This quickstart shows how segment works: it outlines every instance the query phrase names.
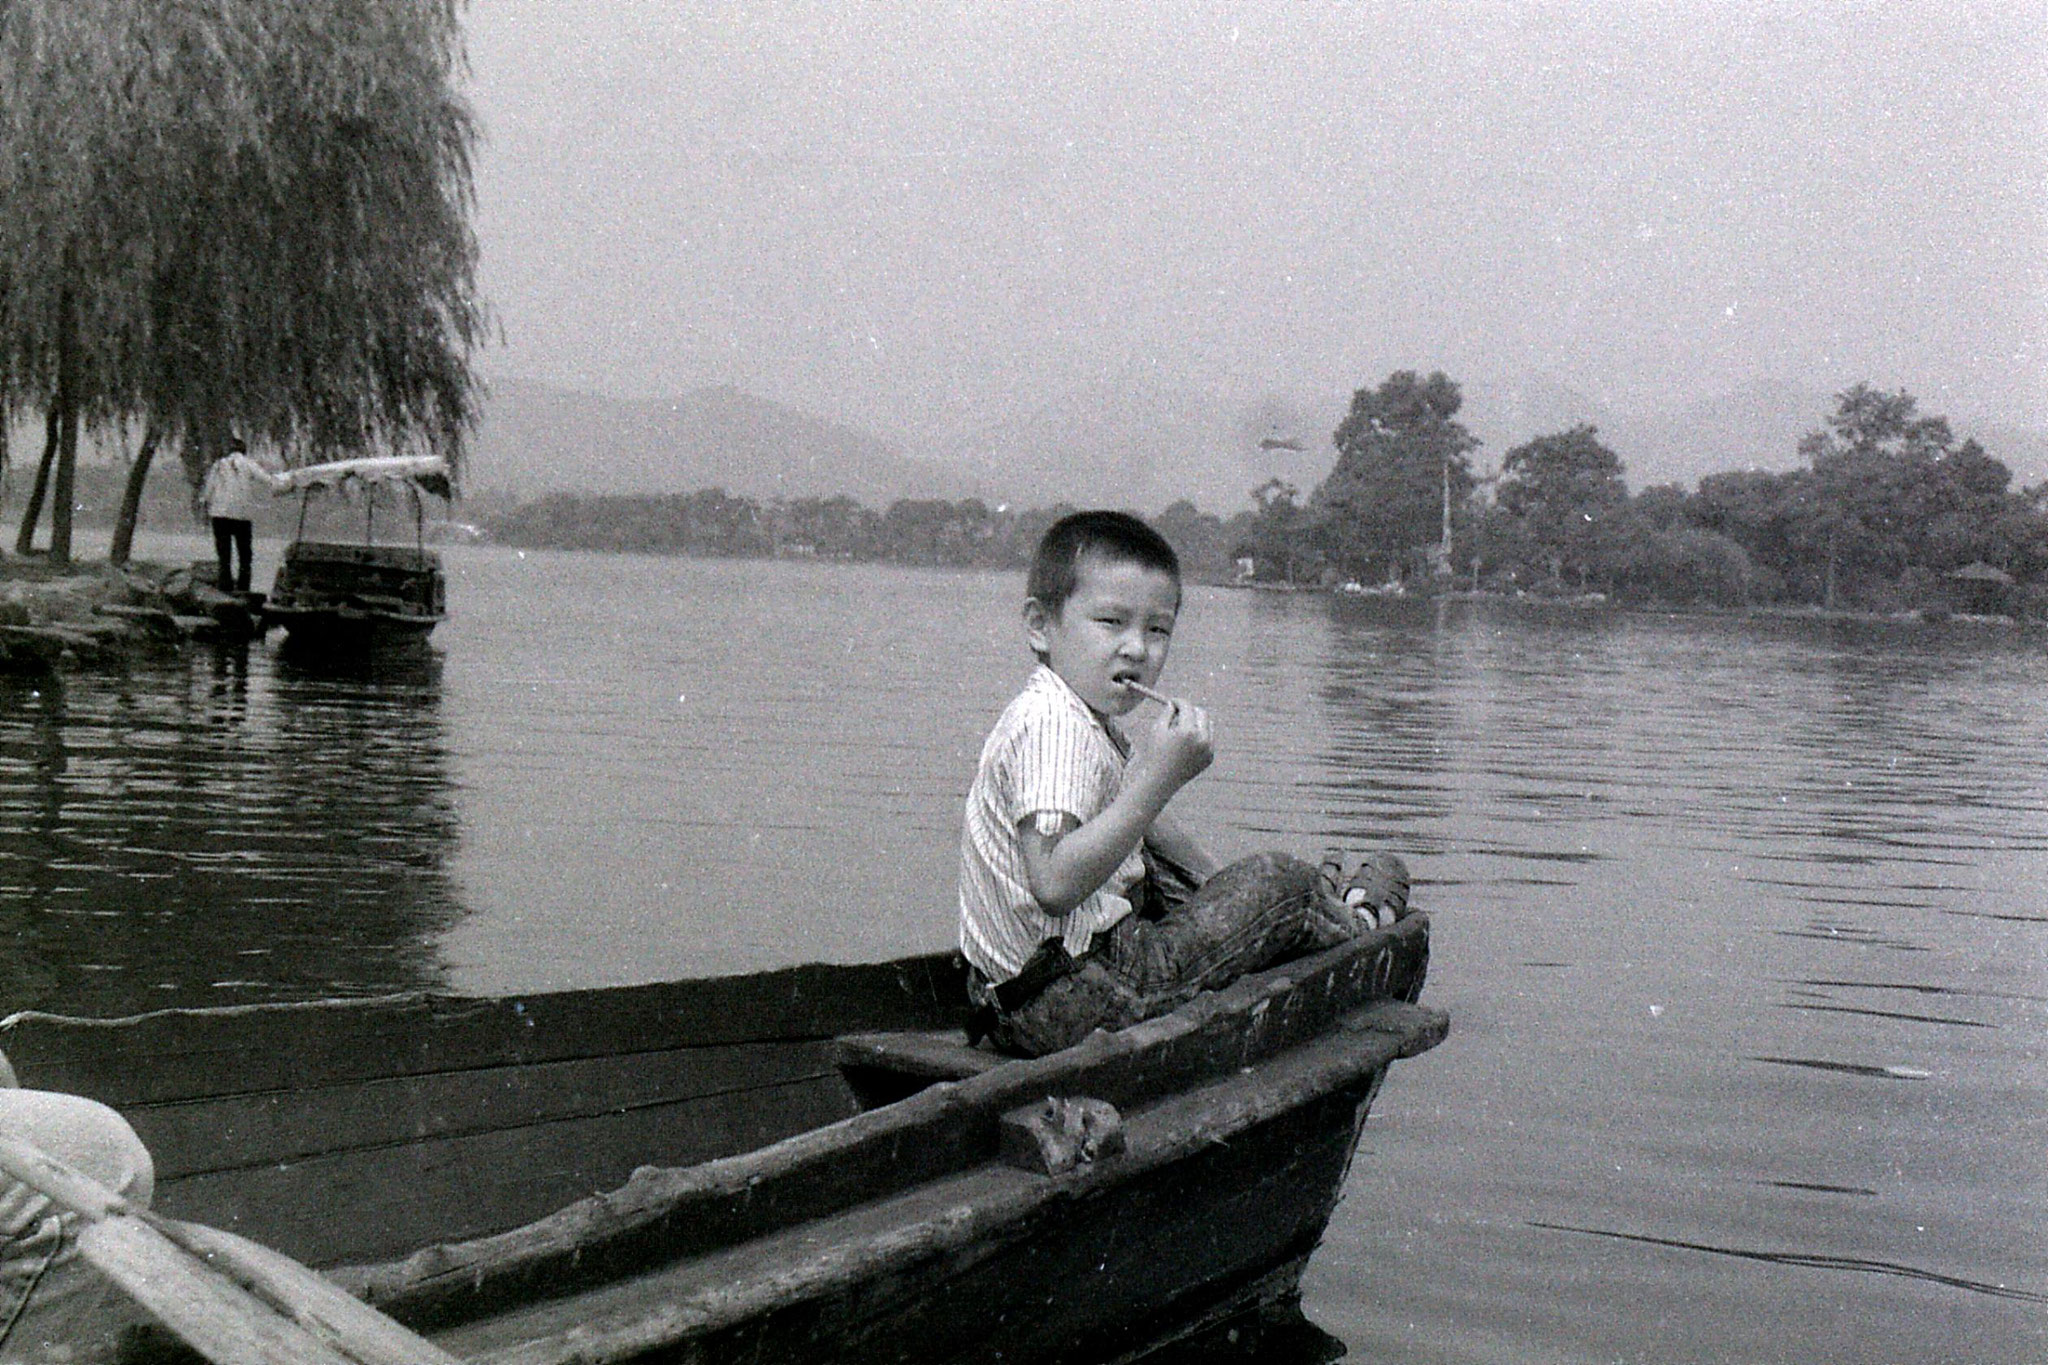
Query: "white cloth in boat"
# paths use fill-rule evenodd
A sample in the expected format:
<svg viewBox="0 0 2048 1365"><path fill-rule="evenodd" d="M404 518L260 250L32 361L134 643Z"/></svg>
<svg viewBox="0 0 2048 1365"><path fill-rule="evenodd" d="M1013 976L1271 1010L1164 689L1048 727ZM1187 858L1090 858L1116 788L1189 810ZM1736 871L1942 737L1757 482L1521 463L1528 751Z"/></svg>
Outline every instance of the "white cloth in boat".
<svg viewBox="0 0 2048 1365"><path fill-rule="evenodd" d="M967 960L995 985L1015 977L1043 940L1060 937L1070 955L1085 954L1095 935L1120 921L1131 912L1131 891L1144 877L1143 853L1134 848L1104 885L1062 918L1044 914L1029 886L1017 827L1028 817L1042 834L1056 833L1067 815L1084 824L1115 800L1124 776L1125 758L1100 719L1051 668L1041 664L1002 714L985 743L966 804L960 871L960 946Z"/></svg>
<svg viewBox="0 0 2048 1365"><path fill-rule="evenodd" d="M113 1359L122 1315L116 1310L123 1301L101 1275L80 1256L76 1243L75 1215L55 1209L46 1195L10 1179L0 1176L0 1365L30 1362L45 1365ZM128 1123L109 1107L77 1095L0 1087L0 1130L25 1141L139 1206L147 1208L153 1196L154 1172L151 1157Z"/></svg>

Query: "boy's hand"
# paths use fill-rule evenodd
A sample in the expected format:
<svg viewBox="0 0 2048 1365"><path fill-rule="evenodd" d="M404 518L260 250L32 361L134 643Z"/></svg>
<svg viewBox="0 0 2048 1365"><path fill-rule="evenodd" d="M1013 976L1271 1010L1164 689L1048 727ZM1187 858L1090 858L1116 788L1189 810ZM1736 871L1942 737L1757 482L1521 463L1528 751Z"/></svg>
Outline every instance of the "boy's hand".
<svg viewBox="0 0 2048 1365"><path fill-rule="evenodd" d="M1128 734L1134 748L1119 792L1106 808L1082 824L1067 815L1059 834L1039 834L1035 815L1024 816L1018 829L1028 885L1041 910L1052 916L1064 915L1101 888L1160 818L1167 803L1179 788L1205 770L1214 759L1209 719L1202 709L1177 700L1169 702L1151 722Z"/></svg>
<svg viewBox="0 0 2048 1365"><path fill-rule="evenodd" d="M1144 732L1138 761L1170 794L1209 768L1214 756L1210 723L1204 709L1179 700L1175 700L1161 710Z"/></svg>

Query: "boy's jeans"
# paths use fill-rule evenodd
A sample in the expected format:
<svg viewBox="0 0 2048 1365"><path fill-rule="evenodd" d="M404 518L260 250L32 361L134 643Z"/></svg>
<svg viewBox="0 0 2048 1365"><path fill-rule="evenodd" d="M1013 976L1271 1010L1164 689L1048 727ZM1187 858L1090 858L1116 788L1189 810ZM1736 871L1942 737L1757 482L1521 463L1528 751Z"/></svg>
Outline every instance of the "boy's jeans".
<svg viewBox="0 0 2048 1365"><path fill-rule="evenodd" d="M1095 1028L1119 1028L1171 1011L1203 989L1215 989L1246 973L1346 941L1359 931L1357 918L1327 891L1316 869L1285 853L1267 852L1249 856L1222 869L1179 904L1170 890L1163 913L1156 919L1134 912L1100 935L1073 968L1014 1011L997 1010L991 1038L1002 1051L1036 1057L1073 1045ZM988 988L976 977L969 984L977 1004L989 1004Z"/></svg>

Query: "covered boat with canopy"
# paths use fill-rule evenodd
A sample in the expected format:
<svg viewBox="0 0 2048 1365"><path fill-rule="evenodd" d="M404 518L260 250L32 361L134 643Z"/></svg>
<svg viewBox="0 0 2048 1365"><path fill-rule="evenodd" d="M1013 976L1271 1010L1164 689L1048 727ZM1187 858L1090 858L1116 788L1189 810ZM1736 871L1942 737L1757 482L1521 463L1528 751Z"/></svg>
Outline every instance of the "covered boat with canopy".
<svg viewBox="0 0 2048 1365"><path fill-rule="evenodd" d="M439 456L376 456L328 462L289 470L279 478L278 495L299 494L301 502L297 531L262 609L266 625L281 625L296 644L352 648L420 641L446 616L445 574L438 554L426 547L424 497L452 498L451 467ZM364 534L361 544L306 540L305 519L314 495L334 490L364 504ZM411 545L375 544L375 513L382 493L401 490L412 506L414 536Z"/></svg>

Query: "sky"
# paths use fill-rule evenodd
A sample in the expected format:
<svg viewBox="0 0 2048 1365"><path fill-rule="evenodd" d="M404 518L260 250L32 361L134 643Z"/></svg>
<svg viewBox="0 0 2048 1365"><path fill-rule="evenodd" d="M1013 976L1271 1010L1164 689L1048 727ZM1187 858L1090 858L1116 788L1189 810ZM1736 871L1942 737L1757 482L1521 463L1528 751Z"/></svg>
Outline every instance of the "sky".
<svg viewBox="0 0 2048 1365"><path fill-rule="evenodd" d="M916 445L992 412L1091 385L1142 385L1236 396L1370 387L1394 369L1443 370L1464 382L1509 387L1537 374L1609 403L1670 409L1768 382L1834 393L1859 380L1912 390L1927 411L2048 430L2048 0L1989 3L1223 3L874 0L870 3L757 4L726 0L470 0L468 92L485 130L476 174L483 286L504 335L484 371L628 398L663 398L720 382Z"/></svg>

